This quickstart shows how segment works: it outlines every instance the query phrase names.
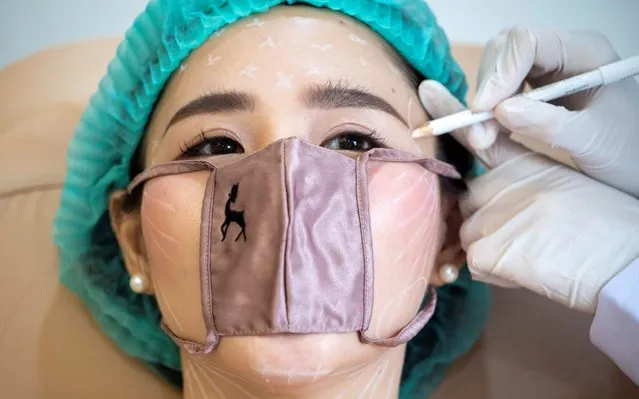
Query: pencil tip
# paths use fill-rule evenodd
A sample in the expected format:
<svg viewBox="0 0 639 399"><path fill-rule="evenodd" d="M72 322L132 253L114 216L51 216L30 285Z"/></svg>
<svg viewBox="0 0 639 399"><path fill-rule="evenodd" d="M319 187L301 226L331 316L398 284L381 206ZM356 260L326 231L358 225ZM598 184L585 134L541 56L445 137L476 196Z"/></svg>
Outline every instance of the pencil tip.
<svg viewBox="0 0 639 399"><path fill-rule="evenodd" d="M414 130L411 134L412 138L420 138L433 135L433 129L427 125L424 125Z"/></svg>

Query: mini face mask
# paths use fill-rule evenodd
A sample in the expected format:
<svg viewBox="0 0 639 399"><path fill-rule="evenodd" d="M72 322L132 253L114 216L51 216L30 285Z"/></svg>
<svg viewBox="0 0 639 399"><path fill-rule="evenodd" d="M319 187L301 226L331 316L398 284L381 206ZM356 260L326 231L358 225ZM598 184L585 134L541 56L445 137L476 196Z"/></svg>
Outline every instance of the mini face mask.
<svg viewBox="0 0 639 399"><path fill-rule="evenodd" d="M385 346L396 346L411 340L425 325L435 311L436 297L434 289L430 290L427 303L408 324L393 337L380 339L368 337L365 332L369 327L373 305L374 266L368 191L368 162L412 162L437 175L454 178L461 177L452 166L437 160L390 149L373 149L354 158L308 143L296 137L278 141L255 153L217 156L201 160L176 161L151 167L136 177L127 190L131 192L146 181L161 176L208 171L201 218L200 267L202 308L207 334L204 344L180 338L162 324L168 335L190 353L209 353L219 344L221 336L265 335L283 333L339 333L358 332L361 342Z"/></svg>

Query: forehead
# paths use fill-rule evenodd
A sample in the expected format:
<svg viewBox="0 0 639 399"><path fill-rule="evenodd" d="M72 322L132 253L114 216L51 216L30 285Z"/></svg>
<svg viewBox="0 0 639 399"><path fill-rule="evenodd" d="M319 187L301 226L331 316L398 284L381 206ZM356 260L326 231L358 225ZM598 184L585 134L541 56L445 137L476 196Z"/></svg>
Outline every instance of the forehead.
<svg viewBox="0 0 639 399"><path fill-rule="evenodd" d="M176 73L166 89L176 98L187 97L194 93L200 95L207 90L238 89L259 93L263 91L271 92L273 87L290 90L312 82L347 79L350 85L371 87L373 83L379 87L377 95L391 96L398 90L413 90L398 56L379 36L366 26L339 13L306 6L279 6L265 13L244 19L215 34L202 46L193 52Z"/></svg>

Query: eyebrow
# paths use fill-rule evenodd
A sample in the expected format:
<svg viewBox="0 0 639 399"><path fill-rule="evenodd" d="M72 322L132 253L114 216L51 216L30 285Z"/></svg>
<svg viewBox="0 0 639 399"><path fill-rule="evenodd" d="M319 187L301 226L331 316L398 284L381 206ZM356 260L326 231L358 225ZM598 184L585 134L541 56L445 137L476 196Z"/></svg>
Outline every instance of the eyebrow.
<svg viewBox="0 0 639 399"><path fill-rule="evenodd" d="M255 109L255 98L248 93L236 91L226 91L206 94L188 103L178 110L167 124L164 134L173 125L183 120L193 116L201 114L214 113L244 111L253 112Z"/></svg>
<svg viewBox="0 0 639 399"><path fill-rule="evenodd" d="M343 82L334 83L329 81L323 84L313 84L307 87L302 93L302 101L310 108L328 109L347 108L363 108L374 109L385 112L396 118L407 127L409 127L405 119L396 111L394 107L382 98L366 91L361 88L354 88ZM178 110L168 123L165 129L164 136L172 125L196 115L212 113L245 111L254 112L256 105L256 98L247 92L233 91L225 91L206 94L188 103Z"/></svg>
<svg viewBox="0 0 639 399"><path fill-rule="evenodd" d="M308 87L303 93L303 99L307 106L314 108L326 109L345 108L366 108L379 110L387 113L399 120L407 127L409 127L406 121L395 109L395 108L382 98L367 91L361 88L350 87L347 83L343 82L334 83L329 81L323 84L314 84Z"/></svg>

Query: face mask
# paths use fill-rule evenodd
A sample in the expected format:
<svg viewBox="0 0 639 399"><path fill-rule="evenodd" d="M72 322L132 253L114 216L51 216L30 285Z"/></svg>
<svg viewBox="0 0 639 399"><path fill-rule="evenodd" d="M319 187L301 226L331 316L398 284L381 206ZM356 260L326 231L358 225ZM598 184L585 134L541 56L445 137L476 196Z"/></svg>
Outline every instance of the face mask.
<svg viewBox="0 0 639 399"><path fill-rule="evenodd" d="M436 294L431 288L427 303L407 325L393 337L379 339L366 336L372 315L374 266L368 191L368 162L414 162L436 175L454 178L460 177L453 167L440 161L390 149L373 149L354 158L306 142L295 137L278 141L255 153L217 156L201 160L177 161L151 167L136 177L128 187L129 193L147 180L162 176L207 171L210 175L207 180L202 209L200 252L201 298L207 336L204 344L180 338L163 325L168 335L190 353L209 353L218 345L221 336L265 335L283 333L339 333L358 332L361 342L385 346L397 346L410 340L425 326L435 310Z"/></svg>

